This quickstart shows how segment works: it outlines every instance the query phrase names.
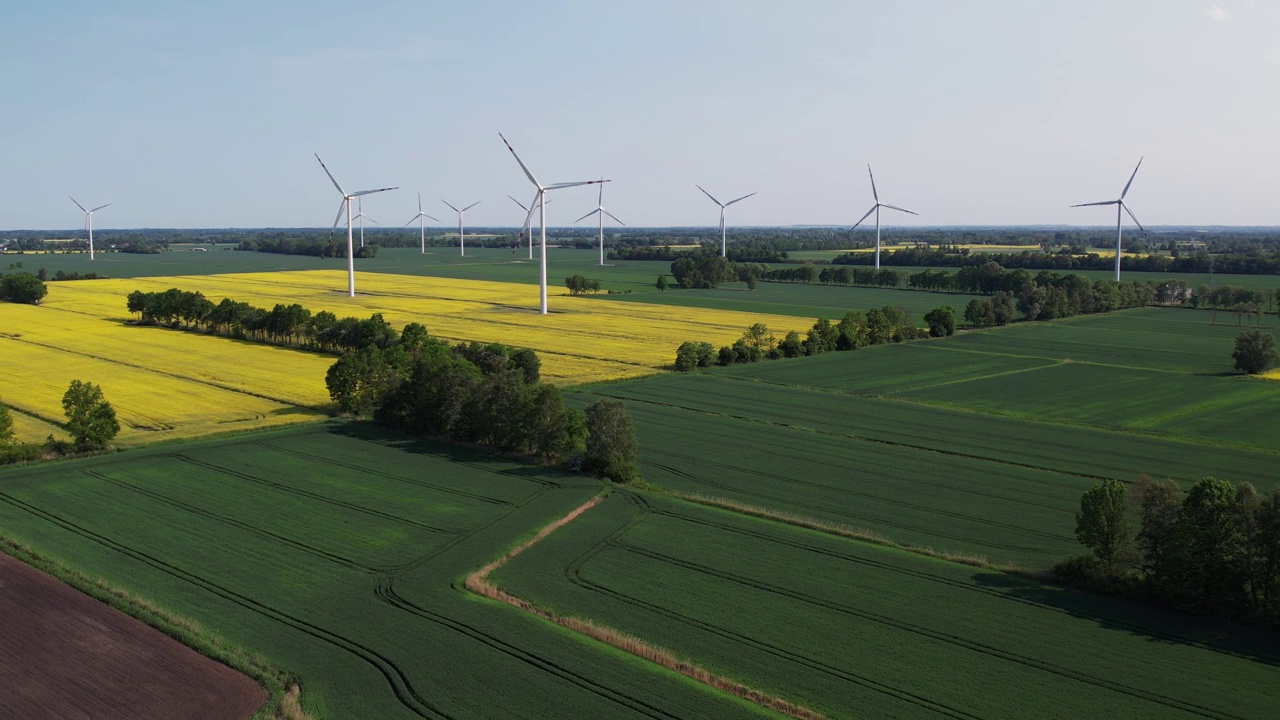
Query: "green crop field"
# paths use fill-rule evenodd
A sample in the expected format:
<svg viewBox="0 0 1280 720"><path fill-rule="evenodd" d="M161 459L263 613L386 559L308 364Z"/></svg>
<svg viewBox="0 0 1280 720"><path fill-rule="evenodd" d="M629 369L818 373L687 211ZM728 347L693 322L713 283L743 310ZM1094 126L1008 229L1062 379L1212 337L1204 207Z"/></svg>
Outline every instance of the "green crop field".
<svg viewBox="0 0 1280 720"><path fill-rule="evenodd" d="M1072 533L1080 495L1102 477L1134 482L1143 473L1190 483L1208 474L1273 488L1280 459L1280 428L1271 420L1280 404L1280 383L1228 374L1235 325L1212 324L1212 312L1151 308L1050 323L1029 323L942 340L925 341L598 386L571 395L580 406L601 395L625 400L638 429L643 476L652 483L675 491L715 496L872 530L899 542L984 555L992 560L1043 568L1080 550Z"/></svg>
<svg viewBox="0 0 1280 720"><path fill-rule="evenodd" d="M563 615L588 617L660 645L685 658L834 717L967 718L1265 718L1280 704L1280 654L1275 646L1245 630L1100 599L1020 578L660 498L616 493L494 573L494 579L503 589Z"/></svg>
<svg viewBox="0 0 1280 720"><path fill-rule="evenodd" d="M466 593L460 578L599 491L597 483L456 448L414 441L361 425L336 425L150 448L117 455L0 471L0 533L197 621L213 632L257 652L300 677L305 707L322 718L493 718L606 717L693 718L766 716L758 708L497 603Z"/></svg>

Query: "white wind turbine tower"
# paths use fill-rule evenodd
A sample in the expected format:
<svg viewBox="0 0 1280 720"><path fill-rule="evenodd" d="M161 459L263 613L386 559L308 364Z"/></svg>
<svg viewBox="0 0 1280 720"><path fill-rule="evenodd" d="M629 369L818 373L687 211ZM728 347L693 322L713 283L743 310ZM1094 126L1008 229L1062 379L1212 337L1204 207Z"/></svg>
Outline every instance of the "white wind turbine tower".
<svg viewBox="0 0 1280 720"><path fill-rule="evenodd" d="M1143 233L1146 234L1145 230L1124 201L1144 157L1140 158L1139 162L1125 186L1119 198L1115 200L1072 205L1071 207L1117 205L1117 233L1114 278L1118 283L1120 279L1120 269L1122 246L1122 219L1121 210L1127 213Z"/></svg>
<svg viewBox="0 0 1280 720"><path fill-rule="evenodd" d="M546 235L546 192L553 190L577 186L608 182L608 180L570 182L553 184L545 186L539 183L518 156L502 134L498 134L532 184L537 188L535 198L531 201L530 208L536 207L540 213L541 238L540 245L540 314L546 315L548 311L547 298Z"/></svg>
<svg viewBox="0 0 1280 720"><path fill-rule="evenodd" d="M110 203L88 210L72 197L68 196L85 214L86 225L88 233L89 253L89 259L94 260L93 232L92 219L93 213L109 206Z"/></svg>
<svg viewBox="0 0 1280 720"><path fill-rule="evenodd" d="M458 214L458 221L460 248L460 255L465 256L465 246L463 216L465 212L471 208L481 203L481 201L476 202L463 208L460 210L443 199L442 202L448 206Z"/></svg>
<svg viewBox="0 0 1280 720"><path fill-rule="evenodd" d="M348 289L349 297L355 297L354 262L354 256L352 222L352 217L350 204L352 199L365 195L397 189L396 187L382 188L360 191L348 194L337 182L317 154L317 159L335 187L342 194L343 199L334 222L335 229L343 216L344 208L347 218L348 241L347 245Z"/></svg>
<svg viewBox="0 0 1280 720"><path fill-rule="evenodd" d="M598 215L599 235L599 245L600 265L604 266L603 233L603 216L607 215L616 221L621 225L626 226L623 222L604 208L602 202L603 185L602 183L599 189L598 203L597 208L578 219L575 223L579 222L594 214ZM601 183L604 182L602 177Z"/></svg>
<svg viewBox="0 0 1280 720"><path fill-rule="evenodd" d="M871 209L851 228L850 233L854 230L874 212L876 216L876 239L874 267L879 270L880 264L880 250L881 246L880 225L880 218L879 209L883 207L899 211L918 216L918 213L885 203L881 203L879 199L870 165L868 163L868 170L875 202Z"/></svg>
<svg viewBox="0 0 1280 720"><path fill-rule="evenodd" d="M367 219L375 224L379 224L377 221L363 213L362 206L362 199L357 199L357 209L358 213L354 218L359 218L360 222L359 228L360 232L360 246L362 249L365 245L364 238L364 220Z"/></svg>
<svg viewBox="0 0 1280 720"><path fill-rule="evenodd" d="M740 197L727 203L722 203L704 189L697 185L694 185L715 203L720 206L720 226L722 237L722 257L726 257L726 244L725 211L727 207L757 194L756 192Z"/></svg>
<svg viewBox="0 0 1280 720"><path fill-rule="evenodd" d="M537 208L536 201L534 206L528 207L521 203L512 196L507 196L514 201L521 209L526 211L526 218L522 227L521 237L528 237L528 245L529 259L533 259L533 241L530 229L532 214ZM548 199L548 203L554 200Z"/></svg>
<svg viewBox="0 0 1280 720"><path fill-rule="evenodd" d="M416 216L406 223L404 227L408 227L414 220L418 220L420 227L420 233L421 253L425 255L425 239L424 218L432 219L433 221L440 222L438 219L425 213L422 208L421 195L420 190L418 193L418 204L419 210Z"/></svg>

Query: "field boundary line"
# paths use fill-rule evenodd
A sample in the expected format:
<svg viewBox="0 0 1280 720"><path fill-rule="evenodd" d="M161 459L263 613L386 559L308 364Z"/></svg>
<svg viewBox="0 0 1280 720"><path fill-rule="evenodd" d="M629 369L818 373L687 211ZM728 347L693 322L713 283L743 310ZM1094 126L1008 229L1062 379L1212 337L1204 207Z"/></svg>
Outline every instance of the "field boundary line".
<svg viewBox="0 0 1280 720"><path fill-rule="evenodd" d="M463 583L466 590L503 603L683 675L698 682L798 720L826 720L826 716L807 708L749 687L727 677L718 675L687 660L679 658L672 652L637 637L587 619L560 615L509 593L492 584L488 579L489 574L596 505L608 496L609 491L598 494L560 518L547 524L530 538L467 576Z"/></svg>
<svg viewBox="0 0 1280 720"><path fill-rule="evenodd" d="M56 559L41 554L12 537L0 534L0 551L90 597L170 637L200 654L249 677L268 693L267 701L253 717L262 720L311 720L311 716L304 713L299 704L300 687L288 673L274 666L264 657L247 651L206 630L197 622L167 610L148 600L111 585L103 578L95 579Z"/></svg>

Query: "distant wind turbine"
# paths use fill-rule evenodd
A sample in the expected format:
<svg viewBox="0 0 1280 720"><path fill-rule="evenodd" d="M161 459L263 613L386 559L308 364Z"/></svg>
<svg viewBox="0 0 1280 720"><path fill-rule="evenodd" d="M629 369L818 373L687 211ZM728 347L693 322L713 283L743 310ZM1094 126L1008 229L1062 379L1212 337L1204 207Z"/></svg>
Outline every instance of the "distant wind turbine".
<svg viewBox="0 0 1280 720"><path fill-rule="evenodd" d="M500 132L500 137L532 184L536 186L536 195L530 204L531 208L536 206L540 214L541 237L540 246L540 313L546 315L548 311L547 299L546 212L545 206L547 201L545 196L548 191L577 186L608 182L605 178L598 181L584 181L561 183L544 186L538 182Z"/></svg>
<svg viewBox="0 0 1280 720"><path fill-rule="evenodd" d="M363 213L362 208L362 198L357 200L357 207L358 213L354 218L359 218L360 222L359 228L360 232L360 246L362 249L365 245L364 238L364 220L366 219L376 224L381 224L377 221Z"/></svg>
<svg viewBox="0 0 1280 720"><path fill-rule="evenodd" d="M86 209L71 196L72 201L85 213L85 218L88 235L89 251L89 259L94 261L93 229L92 222L93 213L108 207L111 203L96 207L91 210Z"/></svg>
<svg viewBox="0 0 1280 720"><path fill-rule="evenodd" d="M1145 236L1146 231L1124 201L1128 191L1144 158L1140 158L1139 162L1125 186L1119 198L1115 200L1072 205L1071 207L1117 205L1117 233L1114 278L1118 283L1120 279L1120 269L1122 246L1122 219L1121 210L1128 214Z"/></svg>
<svg viewBox="0 0 1280 720"><path fill-rule="evenodd" d="M899 211L918 216L918 213L885 203L881 203L879 199L870 165L868 163L868 171L873 192L873 196L875 203L869 211L851 228L850 233L854 230L874 212L876 216L876 235L875 258L874 267L879 270L880 264L880 250L881 246L880 223L880 218L879 209L883 207Z"/></svg>
<svg viewBox="0 0 1280 720"><path fill-rule="evenodd" d="M578 219L575 223L579 222L594 214L598 215L599 235L599 245L600 265L604 266L603 233L603 216L607 215L622 225L626 224L605 209L602 204L603 183L601 185L599 189L598 203L597 208ZM601 183L604 182L602 177Z"/></svg>
<svg viewBox="0 0 1280 720"><path fill-rule="evenodd" d="M465 246L463 216L465 212L478 204L482 201L477 202L465 207L460 210L446 201L442 200L443 202L458 214L458 227L460 246L460 255L465 256Z"/></svg>
<svg viewBox="0 0 1280 720"><path fill-rule="evenodd" d="M350 297L355 297L354 262L354 256L352 222L352 217L350 204L352 199L365 195L398 189L394 187L382 188L360 191L348 194L337 182L317 154L317 159L335 187L343 197L339 210L335 218L334 227L341 221L344 209L347 217L348 242L347 247L348 281L348 293Z"/></svg>
<svg viewBox="0 0 1280 720"><path fill-rule="evenodd" d="M727 207L757 194L756 192L740 197L727 203L722 203L699 185L694 185L715 203L720 206L720 226L722 237L722 257L726 257L726 239L725 216L725 211Z"/></svg>
<svg viewBox="0 0 1280 720"><path fill-rule="evenodd" d="M528 253L529 259L533 259L533 242L530 230L531 220L533 214L537 209L536 201L532 207L527 207L511 195L507 196L514 201L521 209L526 211L526 216L520 236L521 238L528 237ZM545 202L554 202L551 198Z"/></svg>
<svg viewBox="0 0 1280 720"><path fill-rule="evenodd" d="M419 190L418 195L418 204L419 210L416 216L406 223L404 227L408 227L414 220L418 220L420 227L420 233L421 253L425 255L425 239L424 218L432 219L433 221L440 222L438 219L425 213L422 207L421 194Z"/></svg>

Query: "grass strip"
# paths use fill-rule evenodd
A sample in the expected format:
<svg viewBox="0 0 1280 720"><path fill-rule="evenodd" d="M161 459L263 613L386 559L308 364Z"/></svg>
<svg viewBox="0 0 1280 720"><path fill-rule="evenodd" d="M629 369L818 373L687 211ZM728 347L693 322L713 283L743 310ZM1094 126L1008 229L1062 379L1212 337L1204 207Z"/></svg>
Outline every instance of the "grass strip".
<svg viewBox="0 0 1280 720"><path fill-rule="evenodd" d="M275 667L265 658L232 644L206 630L195 621L165 610L148 600L111 585L103 578L95 579L57 560L40 554L14 539L0 535L0 551L142 622L200 653L253 679L268 692L268 700L254 716L254 720L312 720L299 706L300 687L289 674Z"/></svg>
<svg viewBox="0 0 1280 720"><path fill-rule="evenodd" d="M470 591L488 598L499 601L673 671L716 689L799 720L826 720L826 716L804 707L749 687L727 677L716 674L643 639L587 619L559 615L502 590L488 581L488 575L556 530L570 522L597 504L607 496L607 492L597 495L564 516L546 525L529 539L467 576L463 585Z"/></svg>

